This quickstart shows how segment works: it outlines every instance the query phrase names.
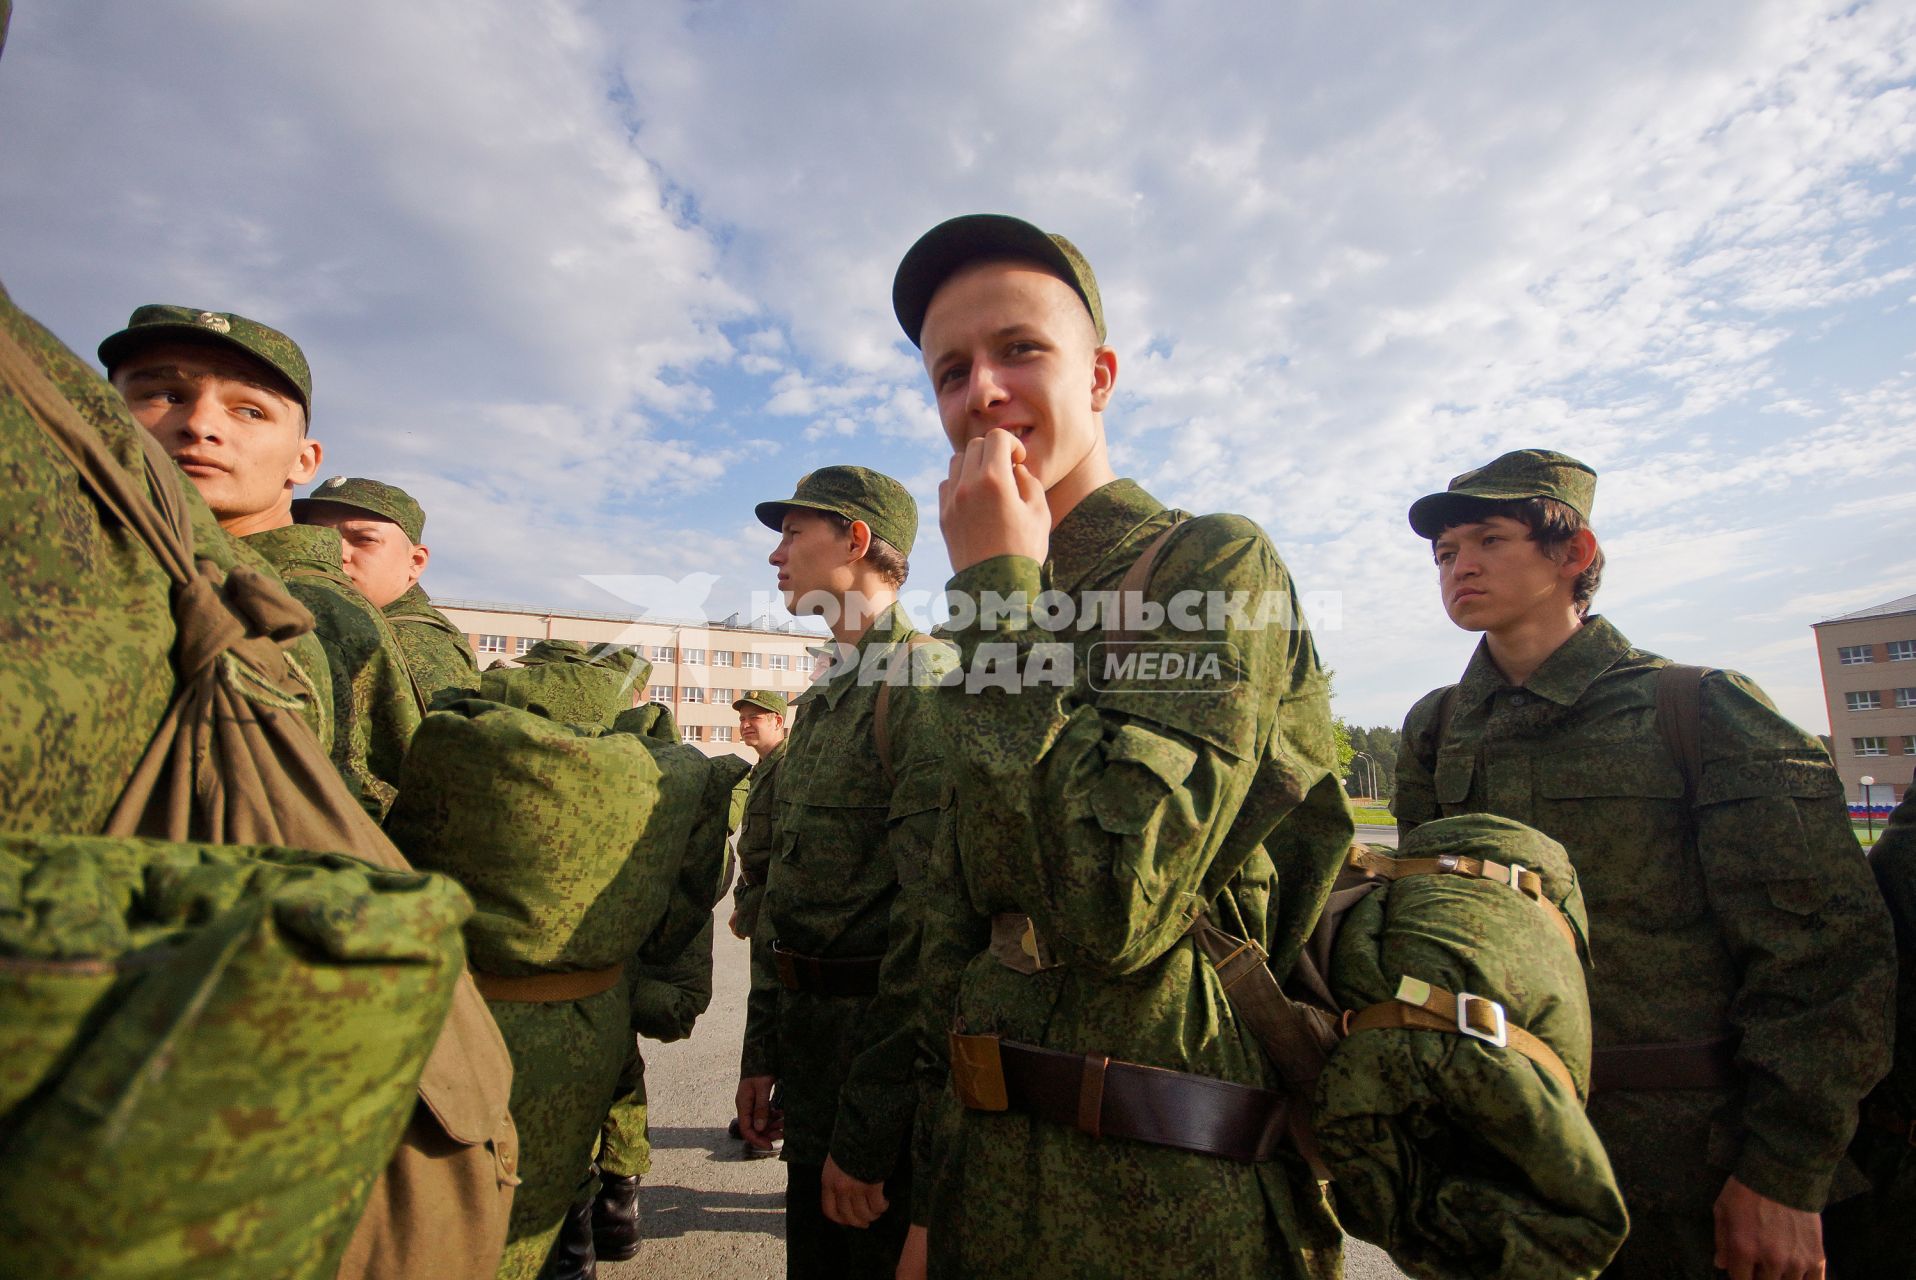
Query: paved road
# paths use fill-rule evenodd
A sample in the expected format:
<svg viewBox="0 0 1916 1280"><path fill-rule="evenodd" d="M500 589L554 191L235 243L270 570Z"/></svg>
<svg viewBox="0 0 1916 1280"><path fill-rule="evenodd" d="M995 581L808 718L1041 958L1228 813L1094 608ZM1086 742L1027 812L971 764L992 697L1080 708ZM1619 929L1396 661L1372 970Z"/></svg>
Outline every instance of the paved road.
<svg viewBox="0 0 1916 1280"><path fill-rule="evenodd" d="M1382 844L1395 848L1398 843L1397 828L1393 825L1387 826L1358 824L1355 829L1355 837L1359 842L1367 844Z"/></svg>
<svg viewBox="0 0 1916 1280"><path fill-rule="evenodd" d="M724 1129L731 1115L747 983L748 955L745 944L733 939L720 920L716 944L714 1001L690 1039L671 1045L646 1044L654 1165L640 1196L648 1240L636 1260L599 1267L604 1280L631 1280L660 1276L748 1280L783 1277L783 1166L776 1160L744 1160ZM1347 1254L1346 1280L1401 1280L1385 1255L1355 1241ZM1360 840L1378 841L1360 830Z"/></svg>

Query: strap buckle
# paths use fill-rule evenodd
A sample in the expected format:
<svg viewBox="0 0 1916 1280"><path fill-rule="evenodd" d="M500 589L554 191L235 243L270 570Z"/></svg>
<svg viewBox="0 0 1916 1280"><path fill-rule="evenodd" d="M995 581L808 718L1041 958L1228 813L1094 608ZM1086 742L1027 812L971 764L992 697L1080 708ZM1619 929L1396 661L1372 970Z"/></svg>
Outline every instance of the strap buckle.
<svg viewBox="0 0 1916 1280"><path fill-rule="evenodd" d="M954 1030L949 1035L951 1079L954 1093L963 1107L974 1110L1000 1112L1008 1110L1009 1102L998 1036L988 1034L970 1035Z"/></svg>
<svg viewBox="0 0 1916 1280"><path fill-rule="evenodd" d="M1528 869L1522 865L1514 862L1509 867L1508 883L1513 889L1523 892L1522 876Z"/></svg>
<svg viewBox="0 0 1916 1280"><path fill-rule="evenodd" d="M1508 1047L1508 1027L1506 1011L1500 1003L1486 997L1461 991L1456 994L1456 1027L1461 1034L1482 1040L1500 1048ZM1472 1001L1488 1009L1493 1024L1490 1030L1485 1030L1470 1023L1469 1012Z"/></svg>

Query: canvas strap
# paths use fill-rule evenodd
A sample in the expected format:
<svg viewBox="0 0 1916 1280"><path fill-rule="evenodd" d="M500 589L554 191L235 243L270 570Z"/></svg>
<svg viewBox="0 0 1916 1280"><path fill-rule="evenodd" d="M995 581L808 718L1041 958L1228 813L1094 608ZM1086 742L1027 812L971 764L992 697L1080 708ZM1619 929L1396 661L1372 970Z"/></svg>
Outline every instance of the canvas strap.
<svg viewBox="0 0 1916 1280"><path fill-rule="evenodd" d="M891 672L878 687L873 710L873 739L881 766L888 782L895 785L896 781L889 724L890 693L895 679L909 679L910 653L926 644L933 643L935 638L922 634L914 634L906 640L906 655L903 673Z"/></svg>
<svg viewBox="0 0 1916 1280"><path fill-rule="evenodd" d="M1505 865L1492 860L1458 855L1401 859L1378 853L1359 845L1353 845L1348 855L1348 865L1366 874L1393 881L1405 877L1419 875L1451 875L1484 880L1508 886L1539 905L1574 949L1578 948L1574 930L1559 908L1544 895L1542 878L1538 873L1520 865Z"/></svg>
<svg viewBox="0 0 1916 1280"><path fill-rule="evenodd" d="M1556 1052L1545 1042L1508 1020L1504 1007L1496 1001L1470 993L1455 994L1415 978L1404 977L1393 1000L1377 1003L1349 1016L1345 1027L1352 1036L1363 1031L1391 1029L1429 1030L1475 1038L1499 1048L1514 1048L1552 1076L1574 1096L1579 1096L1571 1074Z"/></svg>

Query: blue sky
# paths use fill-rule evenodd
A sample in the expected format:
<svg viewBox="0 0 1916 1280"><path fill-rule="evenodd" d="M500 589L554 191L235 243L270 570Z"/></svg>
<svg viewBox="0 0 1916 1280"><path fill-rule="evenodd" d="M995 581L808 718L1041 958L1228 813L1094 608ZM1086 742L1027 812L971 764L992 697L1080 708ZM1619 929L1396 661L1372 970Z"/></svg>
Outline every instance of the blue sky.
<svg viewBox="0 0 1916 1280"><path fill-rule="evenodd" d="M1403 523L1408 502L1506 447L1559 447L1601 469L1595 520L1611 562L1598 606L1644 648L1752 673L1805 726L1826 730L1809 623L1916 590L1904 549L1916 527L1916 189L1916 11L1906 4L1618 3L1604 6L1056 3L573 3L545 0L279 5L240 0L22 0L0 74L0 274L15 298L83 352L147 300L241 311L286 329L310 354L325 473L371 474L407 485L426 503L436 594L620 609L587 575L720 575L710 612L745 610L770 586L751 506L824 462L865 462L905 479L927 505L911 586L933 592L947 572L930 505L945 457L920 368L888 312L896 258L925 227L960 211L1011 211L1072 236L1099 270L1121 373L1108 424L1118 467L1177 506L1248 513L1268 529L1307 593L1342 593L1318 638L1347 718L1394 724L1417 695L1459 673L1473 643L1442 618L1425 549Z"/></svg>

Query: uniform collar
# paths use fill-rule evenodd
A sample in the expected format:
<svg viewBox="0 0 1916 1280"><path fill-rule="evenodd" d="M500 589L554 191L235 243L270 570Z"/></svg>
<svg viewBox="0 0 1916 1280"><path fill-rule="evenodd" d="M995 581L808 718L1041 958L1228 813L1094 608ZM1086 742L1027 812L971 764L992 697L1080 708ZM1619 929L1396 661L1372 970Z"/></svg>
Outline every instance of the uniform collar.
<svg viewBox="0 0 1916 1280"><path fill-rule="evenodd" d="M899 603L895 601L874 619L852 647L860 659L826 681L816 683L799 695L798 702L822 697L828 708L835 708L846 691L857 684L859 671L864 668L864 657L869 649L893 644L907 637L915 631Z"/></svg>
<svg viewBox="0 0 1916 1280"><path fill-rule="evenodd" d="M342 544L338 533L330 527L296 524L291 524L245 536L242 540L282 572L301 563L329 570L334 574L342 574Z"/></svg>
<svg viewBox="0 0 1916 1280"><path fill-rule="evenodd" d="M1632 648L1626 638L1600 615L1589 615L1574 633L1540 665L1523 686L1526 691L1562 706L1572 706L1596 679L1617 663ZM1459 687L1459 706L1478 705L1497 691L1511 686L1490 657L1486 641L1481 641L1471 659Z"/></svg>
<svg viewBox="0 0 1916 1280"><path fill-rule="evenodd" d="M778 746L761 756L754 766L753 771L755 775L769 770L776 765L782 755L789 737L789 729L788 736L780 742Z"/></svg>
<svg viewBox="0 0 1916 1280"><path fill-rule="evenodd" d="M1054 589L1074 594L1096 578L1098 572L1130 543L1133 532L1167 509L1132 479L1122 478L1110 482L1085 497L1052 531L1047 566Z"/></svg>

